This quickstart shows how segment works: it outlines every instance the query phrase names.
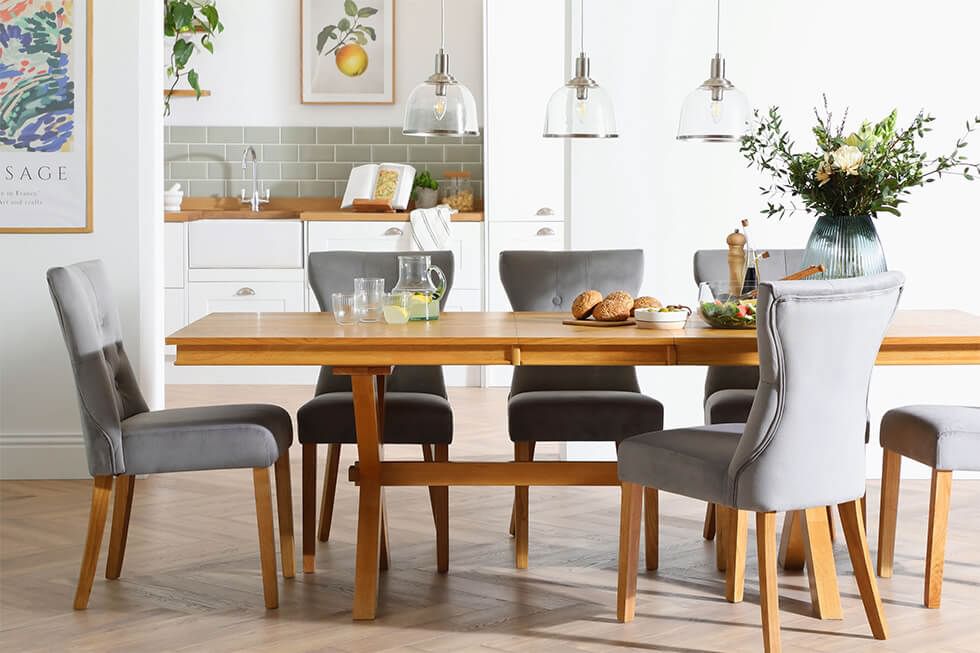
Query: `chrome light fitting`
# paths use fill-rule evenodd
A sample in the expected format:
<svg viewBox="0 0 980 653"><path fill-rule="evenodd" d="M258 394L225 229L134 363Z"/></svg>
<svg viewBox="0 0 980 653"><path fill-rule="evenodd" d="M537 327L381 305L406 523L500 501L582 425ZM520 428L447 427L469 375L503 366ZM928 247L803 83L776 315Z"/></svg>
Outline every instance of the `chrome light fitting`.
<svg viewBox="0 0 980 653"><path fill-rule="evenodd" d="M552 138L618 138L614 111L611 98L590 76L590 62L584 51L584 0L580 1L581 28L580 33L580 53L575 62L575 75L552 95L547 105L543 137Z"/></svg>
<svg viewBox="0 0 980 653"><path fill-rule="evenodd" d="M479 135L476 104L473 95L466 86L459 83L449 71L449 56L445 50L445 0L441 4L441 41L439 50L435 57L435 72L424 81L413 89L406 106L403 125L403 134L415 136L452 136Z"/></svg>
<svg viewBox="0 0 980 653"><path fill-rule="evenodd" d="M726 78L725 61L720 54L720 0L716 0L716 52L711 61L709 78L687 96L682 107L677 137L678 140L710 142L738 142L747 130L751 111L747 97Z"/></svg>

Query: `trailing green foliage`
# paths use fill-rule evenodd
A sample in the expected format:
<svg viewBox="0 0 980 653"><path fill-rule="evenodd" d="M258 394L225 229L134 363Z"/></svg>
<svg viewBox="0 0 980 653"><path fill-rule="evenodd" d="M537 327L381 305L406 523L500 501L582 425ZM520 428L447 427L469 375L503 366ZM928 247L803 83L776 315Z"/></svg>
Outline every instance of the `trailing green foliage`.
<svg viewBox="0 0 980 653"><path fill-rule="evenodd" d="M175 38L170 54L170 61L167 70L168 76L173 78L173 82L165 94L165 116L170 114L171 109L170 104L171 97L181 79L186 76L188 83L195 92L198 99L201 95L199 75L195 69L188 67L190 59L195 50L197 43L209 53L213 53L213 40L216 35L224 30L214 0L164 0L164 36ZM195 35L199 35L198 42L194 40Z"/></svg>
<svg viewBox="0 0 980 653"><path fill-rule="evenodd" d="M896 130L897 112L893 111L878 123L863 122L857 131L844 135L847 112L836 127L824 96L824 115L815 109L816 123L812 130L817 142L818 152L794 153L794 141L783 128L779 108L773 105L765 116L755 111L755 129L742 138L740 151L750 161L749 165L771 174L775 180L769 187L759 187L768 205L760 212L770 217L787 215L803 209L822 215L843 216L877 215L882 212L900 215L899 208L912 188L932 182L944 175L955 174L971 181L980 175L980 164L968 162L962 151L968 144L966 139L980 124L980 115L966 122L964 135L958 139L950 153L932 158L919 149L919 142L931 129L934 116L920 111L906 128ZM802 208L794 202L795 197L802 201Z"/></svg>

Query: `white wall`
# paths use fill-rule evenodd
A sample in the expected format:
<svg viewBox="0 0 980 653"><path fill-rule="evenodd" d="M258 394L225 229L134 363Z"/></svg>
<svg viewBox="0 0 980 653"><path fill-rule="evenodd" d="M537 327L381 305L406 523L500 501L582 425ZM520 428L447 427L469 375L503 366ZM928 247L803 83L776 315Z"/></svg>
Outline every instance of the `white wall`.
<svg viewBox="0 0 980 653"><path fill-rule="evenodd" d="M101 257L109 268L124 327L124 337L149 402L159 407L162 402L162 260L155 245L162 241L162 198L157 190L162 174L161 64L163 50L139 35L163 31L158 3L95 3L93 29L94 233L76 235L0 235L0 359L0 478L82 478L88 475L80 433L80 425L69 361L45 281L46 268Z"/></svg>
<svg viewBox="0 0 980 653"><path fill-rule="evenodd" d="M619 0L614 11L600 11L597 0L586 1L587 43L594 78L610 90L615 102L621 137L613 141L577 141L570 144L570 236L572 248L630 247L641 243L647 252L644 291L667 301L693 305L692 254L696 249L725 248L725 236L746 216L752 220L753 240L762 248L803 247L814 219L802 213L779 222L757 215L763 204L756 188L766 180L753 172L733 145L682 143L674 139L683 98L705 78L714 48L714 2L710 0ZM878 119L897 106L903 124L922 106L939 118L926 144L930 153L946 151L961 133L965 119L980 113L980 87L959 82L975 78L976 41L955 26L980 24L980 2L960 0L925 6L912 0L828 0L820 4L764 0L725 0L722 4L722 55L727 57L729 78L747 94L754 107L782 106L786 125L797 136L800 148L812 148L813 109L824 91L840 113L849 105L852 126L865 118ZM914 192L902 218L884 216L877 222L890 268L904 271L908 277L902 308L956 308L977 313L973 279L980 224L980 183L951 178ZM888 408L909 403L980 403L980 369L973 367L878 367L872 387L872 423ZM667 427L701 423L703 369L643 369L643 388L665 402ZM869 447L868 474L880 474L880 448ZM972 140L971 159L980 159L980 132ZM920 474L925 470L909 464L905 470ZM577 26L578 1L570 3Z"/></svg>
<svg viewBox="0 0 980 653"><path fill-rule="evenodd" d="M167 125L247 125L389 126L401 124L406 100L412 89L433 72L434 56L439 46L439 0L396 0L395 105L304 105L300 103L299 43L300 27L300 1L292 0L271 3L267 0L236 0L219 4L225 31L216 38L214 55L196 53L193 64L200 74L202 87L213 91L210 98L174 100L172 114ZM446 5L446 50L450 55L451 73L473 92L478 107L482 105L482 0L450 0Z"/></svg>

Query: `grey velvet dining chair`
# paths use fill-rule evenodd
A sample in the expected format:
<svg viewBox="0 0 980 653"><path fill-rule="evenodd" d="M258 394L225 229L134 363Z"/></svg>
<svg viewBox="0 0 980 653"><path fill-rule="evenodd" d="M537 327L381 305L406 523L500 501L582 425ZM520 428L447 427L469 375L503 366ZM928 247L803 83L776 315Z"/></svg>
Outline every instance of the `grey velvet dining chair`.
<svg viewBox="0 0 980 653"><path fill-rule="evenodd" d="M106 579L118 579L122 569L137 475L236 468L252 468L265 606L270 609L278 606L273 518L269 468L275 468L283 576L293 578L295 566L288 450L293 438L291 416L279 406L257 404L213 406L149 411L122 342L122 328L103 262L89 261L47 270L47 280L69 354L76 387L89 470L94 479L88 530L74 602L75 609L86 609L94 579L111 495L115 485Z"/></svg>
<svg viewBox="0 0 980 653"><path fill-rule="evenodd" d="M880 443L883 448L877 570L879 576L889 578L893 573L896 526L902 458L907 457L931 467L931 484L925 564L924 605L929 608L940 608L943 577L946 538L953 471L980 471L980 406L911 405L890 410L881 418Z"/></svg>
<svg viewBox="0 0 980 653"><path fill-rule="evenodd" d="M880 344L897 306L905 278L900 273L890 272L868 277L827 281L777 281L760 283L757 330L761 377L746 424L707 425L639 435L620 444L618 466L622 489L617 616L622 621L632 621L635 612L640 500L646 487L709 501L732 512L730 523L745 523L748 511L756 513L763 637L766 651L780 651L775 530L775 512L804 510L808 524L826 525L826 506L837 504L850 557L871 630L876 639L886 639L887 629L866 543L860 499L865 493L865 442L866 408L871 374ZM833 571L834 563L828 530L816 528L819 546L812 549L810 563ZM744 542L740 559L737 551L728 552L728 564L741 572L729 575L729 585L744 578ZM835 577L832 586L823 588L840 600ZM819 409L821 420L812 418Z"/></svg>
<svg viewBox="0 0 980 653"><path fill-rule="evenodd" d="M303 572L312 573L315 569L316 541L327 542L330 534L342 444L356 444L353 399L350 377L334 374L331 367L325 366L320 369L314 397L300 408L297 415L298 437L302 447L303 469ZM449 402L441 366L399 366L388 376L382 389L383 443L420 445L426 461L446 462L453 437L453 413ZM352 291L354 277L376 277L385 279L385 288L390 291L398 280L398 255L420 255L418 251L388 252L331 251L309 253L309 282L322 310L331 311L331 293ZM437 569L446 573L449 564L448 527L449 513L448 486L431 486L429 492L437 538ZM445 305L454 282L454 254L450 251L431 251L423 253L446 274L446 289L439 301L441 310ZM318 444L328 444L328 453L318 529L314 527L316 495L316 452ZM381 567L388 568L387 532L383 513L381 555Z"/></svg>
<svg viewBox="0 0 980 653"><path fill-rule="evenodd" d="M631 366L517 366L514 370L508 402L508 427L517 462L533 460L536 441L562 441L618 442L635 434L662 429L664 405L640 391L635 368ZM578 294L590 288L605 294L623 289L636 297L643 275L643 250L598 250L593 251L503 251L499 259L500 279L514 311L541 311L570 313L572 303ZM528 562L528 486L517 486L511 522L511 534L515 536L515 565L526 569ZM647 504L648 514L656 515L657 505L655 493ZM656 556L656 546L650 546L647 551ZM656 562L648 556L647 564L652 566ZM647 534L650 545L655 534Z"/></svg>

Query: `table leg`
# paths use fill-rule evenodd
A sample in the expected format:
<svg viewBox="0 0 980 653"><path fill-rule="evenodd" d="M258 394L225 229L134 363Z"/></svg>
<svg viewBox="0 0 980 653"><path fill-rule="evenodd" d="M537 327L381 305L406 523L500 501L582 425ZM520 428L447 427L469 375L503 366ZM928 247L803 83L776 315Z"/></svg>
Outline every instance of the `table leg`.
<svg viewBox="0 0 980 653"><path fill-rule="evenodd" d="M377 606L382 507L382 489L380 483L380 463L383 457L380 439L378 400L373 370L350 369L351 376L357 438L359 470L359 496L353 618L357 620L371 620L375 618Z"/></svg>

